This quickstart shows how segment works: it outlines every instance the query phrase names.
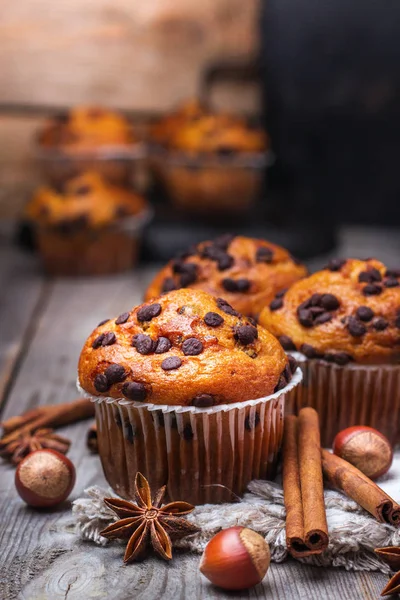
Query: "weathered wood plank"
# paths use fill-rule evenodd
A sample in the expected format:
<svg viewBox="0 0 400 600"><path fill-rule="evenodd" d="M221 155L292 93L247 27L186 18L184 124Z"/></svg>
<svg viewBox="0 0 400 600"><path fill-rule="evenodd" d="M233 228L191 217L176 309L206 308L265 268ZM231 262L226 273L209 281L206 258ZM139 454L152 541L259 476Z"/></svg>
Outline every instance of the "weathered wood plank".
<svg viewBox="0 0 400 600"><path fill-rule="evenodd" d="M29 342L29 330L30 320L43 296L45 288L45 283L38 275L38 269L35 259L27 255L21 251L0 240L0 373L0 409L6 394L19 358Z"/></svg>

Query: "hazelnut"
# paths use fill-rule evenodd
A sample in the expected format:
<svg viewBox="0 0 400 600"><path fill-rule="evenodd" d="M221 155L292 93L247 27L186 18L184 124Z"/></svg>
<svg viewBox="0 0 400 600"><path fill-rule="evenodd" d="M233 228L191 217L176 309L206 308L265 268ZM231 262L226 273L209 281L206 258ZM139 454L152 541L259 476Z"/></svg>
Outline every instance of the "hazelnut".
<svg viewBox="0 0 400 600"><path fill-rule="evenodd" d="M64 501L69 495L74 485L76 476L74 465L67 457L56 451L48 449L41 449L31 453L20 462L16 471L15 478L15 485L18 493L23 500L30 506L41 508L54 506Z"/></svg>
<svg viewBox="0 0 400 600"><path fill-rule="evenodd" d="M385 436L375 429L367 426L353 426L343 430L336 435L333 445L333 453L344 459L356 467L371 479L375 479L386 473L389 469L392 463L393 455L393 451L389 441Z"/></svg>
<svg viewBox="0 0 400 600"><path fill-rule="evenodd" d="M252 530L241 526L235 526L220 532L213 537L207 545L202 556L200 564L200 572L215 585L227 590L241 590L250 588L261 582L267 571L270 563L270 552L269 547L264 538Z"/></svg>

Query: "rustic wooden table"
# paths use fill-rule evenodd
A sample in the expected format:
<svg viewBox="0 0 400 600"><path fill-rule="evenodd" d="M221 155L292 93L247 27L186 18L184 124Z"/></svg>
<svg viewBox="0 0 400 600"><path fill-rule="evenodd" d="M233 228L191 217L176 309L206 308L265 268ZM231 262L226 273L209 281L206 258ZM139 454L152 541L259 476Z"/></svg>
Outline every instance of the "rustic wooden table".
<svg viewBox="0 0 400 600"><path fill-rule="evenodd" d="M14 490L14 469L2 463L0 481L0 600L80 600L92 598L151 600L161 598L168 600L206 598L306 599L310 600L335 599L339 600L377 599L388 578L382 574L307 567L294 561L272 565L263 583L250 591L238 594L227 594L212 587L198 571L199 555L177 554L170 565L154 558L137 565L123 566L120 545L114 545L104 548L78 541L71 525L70 502L47 512L27 508ZM120 314L140 301L144 288L152 273L149 269L110 278L76 279L47 279L42 276L35 257L25 254L11 245L9 239L0 237L0 394L3 418L8 417L40 404L68 401L76 397L75 385L77 361L82 344L89 332L105 317ZM400 236L397 232L358 230L344 230L338 255L377 256L392 266L400 262ZM90 455L85 446L86 422L63 428L63 433L74 441L69 455L77 470L77 482L70 499L78 497L88 485L105 483L98 457ZM327 257L321 257L310 266L317 266Z"/></svg>

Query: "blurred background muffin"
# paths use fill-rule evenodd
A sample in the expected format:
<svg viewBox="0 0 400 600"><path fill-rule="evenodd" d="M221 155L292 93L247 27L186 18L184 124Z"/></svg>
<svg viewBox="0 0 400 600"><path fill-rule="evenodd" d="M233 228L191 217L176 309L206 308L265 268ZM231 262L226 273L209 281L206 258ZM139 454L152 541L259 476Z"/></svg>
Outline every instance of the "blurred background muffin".
<svg viewBox="0 0 400 600"><path fill-rule="evenodd" d="M243 213L254 204L261 189L263 168L267 165L267 135L260 126L251 125L245 118L211 110L202 106L199 102L191 102L183 105L181 109L161 119L152 131L155 140L161 145L153 158L155 172L171 203L179 210L193 214L205 214L215 218L228 213Z"/></svg>
<svg viewBox="0 0 400 600"><path fill-rule="evenodd" d="M284 249L267 241L227 234L212 241L205 241L191 248L169 263L159 272L146 290L145 299L149 299L172 290L187 287L204 290L216 297L222 296L240 313L257 318L260 311L276 294L281 295L289 285L306 275L308 270Z"/></svg>
<svg viewBox="0 0 400 600"><path fill-rule="evenodd" d="M400 411L400 270L389 269L381 262L374 259L362 260L331 260L326 268L292 285L284 295L279 295L260 313L260 323L278 338L286 351L295 353L304 372L304 381L288 403L288 408L297 411L303 406L311 405L319 412L322 428L322 437L324 445L330 445L336 433L346 427L354 425L366 425L377 428L395 442L400 440L400 430L398 420L392 417Z"/></svg>
<svg viewBox="0 0 400 600"><path fill-rule="evenodd" d="M45 177L49 178L51 182L57 184L84 171L94 169L100 172L113 183L126 184L130 182L132 177L132 160L139 155L140 144L132 129L132 125L122 114L105 108L93 106L78 106L47 120L39 132L37 138L37 152Z"/></svg>
<svg viewBox="0 0 400 600"><path fill-rule="evenodd" d="M53 274L66 275L79 274L83 275L112 273L130 268L135 264L138 252L138 245L144 225L148 222L151 212L147 202L143 197L136 193L110 183L97 172L87 172L66 182L61 189L48 186L39 188L27 206L25 212L27 220L32 224L38 246L46 271Z"/></svg>

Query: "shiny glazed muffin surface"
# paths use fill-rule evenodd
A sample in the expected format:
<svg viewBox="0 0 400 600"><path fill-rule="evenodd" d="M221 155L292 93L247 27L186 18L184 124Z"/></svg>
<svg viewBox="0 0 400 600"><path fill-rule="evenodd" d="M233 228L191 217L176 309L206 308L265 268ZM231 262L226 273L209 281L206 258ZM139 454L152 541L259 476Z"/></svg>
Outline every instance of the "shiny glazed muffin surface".
<svg viewBox="0 0 400 600"><path fill-rule="evenodd" d="M42 226L64 226L75 225L95 227L100 227L118 220L124 217L135 215L142 211L147 205L143 197L133 192L107 182L101 175L95 172L87 172L68 181L61 191L47 186L40 187L26 208L26 214L29 219Z"/></svg>
<svg viewBox="0 0 400 600"><path fill-rule="evenodd" d="M258 327L235 311L225 300L217 299L202 291L180 290L172 292L99 325L87 339L79 359L79 381L83 389L93 395L170 405L190 405L202 408L220 404L238 402L267 396L285 387L292 376L295 366L293 361L289 361L278 341L262 327Z"/></svg>
<svg viewBox="0 0 400 600"><path fill-rule="evenodd" d="M320 358L343 365L351 361L369 364L400 361L400 270L390 270L382 263L374 259L362 260L349 259L331 261L327 268L293 284L283 297L275 298L260 314L260 323L279 338L286 350L298 350L310 358Z"/></svg>
<svg viewBox="0 0 400 600"><path fill-rule="evenodd" d="M257 316L261 310L276 294L307 274L306 268L293 259L285 249L266 241L238 236L225 235L213 241L205 241L192 248L176 259L169 262L156 276L149 286L145 294L145 299L148 300L171 290L186 287L203 290L217 297L222 296L237 310L246 315Z"/></svg>

